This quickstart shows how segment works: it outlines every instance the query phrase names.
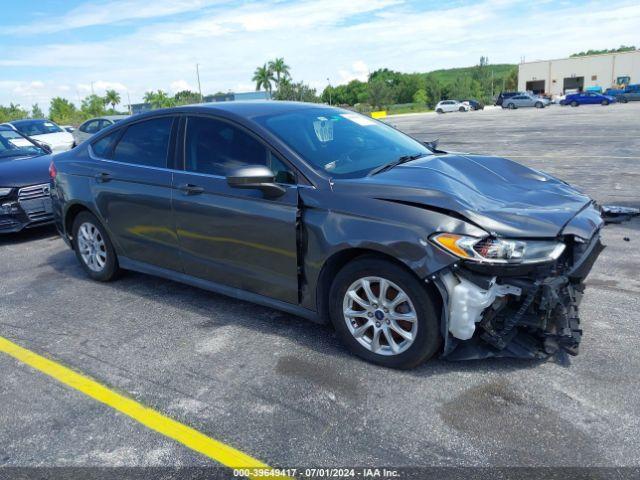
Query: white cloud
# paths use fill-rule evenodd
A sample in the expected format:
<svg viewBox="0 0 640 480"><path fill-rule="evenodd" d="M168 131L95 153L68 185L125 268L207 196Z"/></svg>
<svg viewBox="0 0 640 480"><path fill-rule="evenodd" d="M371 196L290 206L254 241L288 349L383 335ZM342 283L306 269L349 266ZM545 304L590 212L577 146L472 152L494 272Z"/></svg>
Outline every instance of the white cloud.
<svg viewBox="0 0 640 480"><path fill-rule="evenodd" d="M121 92L126 91L127 87L123 84L119 82L114 82L99 80L89 83L80 83L76 85L76 89L81 93L88 94L92 92L98 95L103 94L106 90L110 90L112 89Z"/></svg>
<svg viewBox="0 0 640 480"><path fill-rule="evenodd" d="M195 91L195 88L185 80L176 80L171 83L169 88L172 93L174 93L186 90Z"/></svg>
<svg viewBox="0 0 640 480"><path fill-rule="evenodd" d="M24 25L19 27L6 29L4 33L13 34L52 33L86 27L112 24L121 22L167 16L196 10L218 2L210 0L157 0L151 1L129 0L115 0L111 1L89 2L81 5L58 17L46 17L37 22Z"/></svg>
<svg viewBox="0 0 640 480"><path fill-rule="evenodd" d="M365 62L360 59L352 64L351 69L349 70L342 69L338 71L340 78L340 83L347 83L353 80L367 81L370 72L369 68Z"/></svg>

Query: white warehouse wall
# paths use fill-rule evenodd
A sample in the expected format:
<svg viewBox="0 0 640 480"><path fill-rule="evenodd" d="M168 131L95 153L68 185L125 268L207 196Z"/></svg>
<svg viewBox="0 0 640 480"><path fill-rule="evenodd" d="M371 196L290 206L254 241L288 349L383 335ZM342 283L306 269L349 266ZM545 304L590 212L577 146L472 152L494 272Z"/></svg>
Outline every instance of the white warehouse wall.
<svg viewBox="0 0 640 480"><path fill-rule="evenodd" d="M584 77L584 88L591 86L599 86L605 89L615 85L617 77L627 75L631 77L630 83L640 83L640 51L577 57L562 59L523 63L519 65L518 84L518 91L526 91L526 83L532 81L545 81L545 93L555 95L563 94L564 78Z"/></svg>

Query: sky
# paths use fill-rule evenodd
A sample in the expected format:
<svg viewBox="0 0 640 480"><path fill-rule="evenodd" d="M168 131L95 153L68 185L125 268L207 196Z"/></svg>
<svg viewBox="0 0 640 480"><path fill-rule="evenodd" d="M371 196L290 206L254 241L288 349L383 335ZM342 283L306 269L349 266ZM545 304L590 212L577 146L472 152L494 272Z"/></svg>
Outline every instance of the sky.
<svg viewBox="0 0 640 480"><path fill-rule="evenodd" d="M250 91L256 89L251 80L255 68L276 57L284 57L294 80L306 82L321 91L329 82L333 85L356 79L365 80L370 71L384 67L405 72L419 72L478 64L479 56L487 56L491 63L517 63L524 60L560 58L579 51L640 44L640 2L636 0L583 1L453 0L445 2L426 0L108 0L0 0L0 106L13 102L28 108L36 102L46 111L51 97L62 96L79 105L79 100L93 91L101 96L107 88L118 90L124 103L139 102L146 91L161 89L171 93L186 89L197 91L196 63L199 67L203 95L225 91Z"/></svg>

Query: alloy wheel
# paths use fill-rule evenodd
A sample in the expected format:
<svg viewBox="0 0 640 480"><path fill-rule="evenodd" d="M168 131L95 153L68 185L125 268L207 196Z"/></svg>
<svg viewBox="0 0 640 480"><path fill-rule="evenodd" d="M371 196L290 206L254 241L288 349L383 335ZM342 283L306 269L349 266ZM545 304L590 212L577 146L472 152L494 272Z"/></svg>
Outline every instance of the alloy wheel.
<svg viewBox="0 0 640 480"><path fill-rule="evenodd" d="M79 252L82 259L86 266L91 270L95 272L101 272L105 267L107 260L107 253L105 241L97 227L92 222L83 222L78 229L78 236L77 243Z"/></svg>
<svg viewBox="0 0 640 480"><path fill-rule="evenodd" d="M407 350L413 343L417 335L418 321L416 310L408 295L396 284L384 278L375 276L370 276L358 279L350 285L345 294L343 301L343 316L349 331L360 344L373 353L388 356L397 355Z"/></svg>

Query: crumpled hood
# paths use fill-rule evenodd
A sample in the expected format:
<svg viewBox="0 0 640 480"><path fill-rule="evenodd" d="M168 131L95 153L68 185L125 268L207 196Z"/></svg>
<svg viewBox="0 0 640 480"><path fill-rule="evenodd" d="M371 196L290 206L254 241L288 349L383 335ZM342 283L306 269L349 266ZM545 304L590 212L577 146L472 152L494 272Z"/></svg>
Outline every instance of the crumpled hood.
<svg viewBox="0 0 640 480"><path fill-rule="evenodd" d="M0 159L0 187L19 187L47 183L50 181L48 170L52 159L51 155L43 155L36 157L14 157L7 159Z"/></svg>
<svg viewBox="0 0 640 480"><path fill-rule="evenodd" d="M466 218L494 235L508 237L556 237L570 220L591 201L589 197L570 186L553 177L504 158L463 154L430 155L373 176L354 180L335 180L334 190L359 195L366 195L375 198L452 211Z"/></svg>

